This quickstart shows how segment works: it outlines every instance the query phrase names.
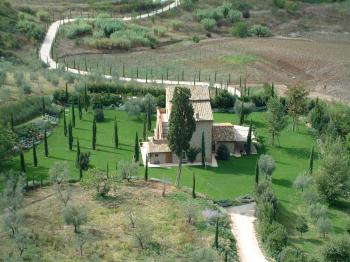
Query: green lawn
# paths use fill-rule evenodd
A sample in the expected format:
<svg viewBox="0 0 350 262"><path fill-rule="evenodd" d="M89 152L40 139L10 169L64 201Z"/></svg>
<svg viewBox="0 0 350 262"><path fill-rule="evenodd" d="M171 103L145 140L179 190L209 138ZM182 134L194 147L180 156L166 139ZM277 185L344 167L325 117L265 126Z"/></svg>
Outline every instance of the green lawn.
<svg viewBox="0 0 350 262"><path fill-rule="evenodd" d="M294 228L293 223L298 214L307 212L301 193L292 187L294 178L301 172L307 168L310 150L315 143L315 139L311 132L304 126L300 126L298 131L294 133L289 128L284 131L280 138L280 146L272 147L268 146L268 135L264 117L265 113L253 113L251 118L256 129L256 133L263 145L261 151L272 155L276 162L277 168L273 175L273 184L274 190L279 200L280 213L279 220L287 226L293 244L303 248L311 253L317 252L322 244L327 241L321 238L312 224L310 222L310 231L300 238ZM76 127L73 131L74 138L79 138L82 152L90 151L91 155L91 164L96 167L105 170L108 162L110 170L115 170L116 163L121 159L132 159L134 141L136 132L141 136L143 128L143 120L128 116L125 112L105 110L105 122L97 124L97 150L93 151L91 147L92 127L92 112L84 114L83 120L77 119ZM196 173L197 190L216 200L223 199L232 199L245 194L252 194L254 188L256 156L233 158L229 161L219 161L219 168L184 167L180 184L190 187L192 183L192 172ZM50 166L57 161L68 161L72 178L78 178L78 171L74 166L76 152L68 150L67 138L63 135L62 119L61 124L49 138L49 147L50 155L48 159L44 157L42 143L38 147L39 168L32 167L32 151L26 152L25 157L29 176L46 177ZM350 207L350 203L345 201L338 204L338 209L330 209L328 216L332 221L334 233L340 234L345 232L345 223ZM150 170L150 176L174 181L176 168L155 168ZM236 115L228 113L214 113L215 121L238 123L238 119ZM118 120L119 130L120 148L116 150L113 146L113 120L116 115ZM11 164L16 169L19 165L19 158L14 158ZM143 176L144 169L140 167L140 176Z"/></svg>

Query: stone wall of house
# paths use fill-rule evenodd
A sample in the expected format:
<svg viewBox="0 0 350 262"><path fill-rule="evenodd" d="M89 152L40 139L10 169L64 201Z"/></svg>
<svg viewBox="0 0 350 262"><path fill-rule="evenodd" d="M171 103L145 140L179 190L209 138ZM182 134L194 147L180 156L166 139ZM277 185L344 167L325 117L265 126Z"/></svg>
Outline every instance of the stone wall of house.
<svg viewBox="0 0 350 262"><path fill-rule="evenodd" d="M165 162L165 153L156 153L158 154L153 153L151 154L150 155L149 163L154 164L164 164Z"/></svg>
<svg viewBox="0 0 350 262"><path fill-rule="evenodd" d="M202 133L204 130L205 141L206 161L207 162L211 163L212 157L212 129L213 121L197 121L196 124L196 130L194 133L190 142L190 145L193 147L201 148L202 142ZM201 162L201 154L200 152L197 156L196 161Z"/></svg>

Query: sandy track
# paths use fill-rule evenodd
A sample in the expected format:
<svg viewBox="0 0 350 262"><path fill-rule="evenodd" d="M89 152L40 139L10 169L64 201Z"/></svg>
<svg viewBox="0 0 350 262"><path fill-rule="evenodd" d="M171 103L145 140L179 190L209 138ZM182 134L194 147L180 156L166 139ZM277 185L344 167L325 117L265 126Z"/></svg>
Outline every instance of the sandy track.
<svg viewBox="0 0 350 262"><path fill-rule="evenodd" d="M237 242L238 255L241 262L266 262L268 261L263 254L259 246L256 236L255 227L254 223L256 219L255 216L255 210L257 204L253 203L248 204L226 208L226 210L231 217L232 225L232 232Z"/></svg>

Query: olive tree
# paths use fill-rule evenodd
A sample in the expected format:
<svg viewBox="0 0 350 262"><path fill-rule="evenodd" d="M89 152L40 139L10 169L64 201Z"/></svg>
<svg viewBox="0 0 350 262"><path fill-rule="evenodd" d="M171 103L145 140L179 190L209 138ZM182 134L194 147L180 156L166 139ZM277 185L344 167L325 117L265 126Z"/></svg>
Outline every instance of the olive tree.
<svg viewBox="0 0 350 262"><path fill-rule="evenodd" d="M265 176L266 178L271 177L276 167L274 159L271 156L263 154L264 155L261 155L258 161L259 168L261 173L265 174Z"/></svg>
<svg viewBox="0 0 350 262"><path fill-rule="evenodd" d="M65 205L63 206L67 206L68 202L70 201L72 192L71 187L69 181L69 171L67 162L57 162L52 165L52 166L49 171L49 176L52 183L56 192L57 198Z"/></svg>
<svg viewBox="0 0 350 262"><path fill-rule="evenodd" d="M81 225L86 224L88 219L87 214L86 208L81 206L69 205L67 205L64 209L64 220L67 225L73 225L74 227L74 231L75 233L79 233L79 229Z"/></svg>

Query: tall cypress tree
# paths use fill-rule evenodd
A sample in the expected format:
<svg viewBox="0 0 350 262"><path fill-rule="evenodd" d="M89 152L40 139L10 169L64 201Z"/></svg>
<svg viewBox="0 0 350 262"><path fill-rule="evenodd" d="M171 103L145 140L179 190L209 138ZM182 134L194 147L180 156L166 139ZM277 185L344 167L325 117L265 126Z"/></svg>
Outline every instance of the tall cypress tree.
<svg viewBox="0 0 350 262"><path fill-rule="evenodd" d="M63 114L64 120L63 118L64 124L64 136L67 136L67 125L66 118L65 107L63 110Z"/></svg>
<svg viewBox="0 0 350 262"><path fill-rule="evenodd" d="M43 95L42 100L42 116L44 116L46 111L45 104L45 99Z"/></svg>
<svg viewBox="0 0 350 262"><path fill-rule="evenodd" d="M312 176L313 172L314 158L314 145L311 150L309 164L309 172Z"/></svg>
<svg viewBox="0 0 350 262"><path fill-rule="evenodd" d="M72 102L71 109L72 113L71 116L72 120L71 118L72 122L72 125L75 129L75 115L74 102Z"/></svg>
<svg viewBox="0 0 350 262"><path fill-rule="evenodd" d="M78 99L78 106L79 120L82 120L82 113L83 115L82 111L81 100L81 96L79 96Z"/></svg>
<svg viewBox="0 0 350 262"><path fill-rule="evenodd" d="M96 119L93 120L92 135L92 149L95 150L96 148L96 134L97 132Z"/></svg>
<svg viewBox="0 0 350 262"><path fill-rule="evenodd" d="M32 142L33 158L33 163L34 167L37 167L38 163L36 151L35 139L33 138Z"/></svg>
<svg viewBox="0 0 350 262"><path fill-rule="evenodd" d="M151 106L148 106L147 117L147 130L150 131L151 131L152 125L152 117Z"/></svg>
<svg viewBox="0 0 350 262"><path fill-rule="evenodd" d="M80 149L80 145L78 137L77 140L77 144L76 159L75 164L77 168L80 168L80 151L81 153Z"/></svg>
<svg viewBox="0 0 350 262"><path fill-rule="evenodd" d="M71 122L69 122L68 127L68 140L69 150L72 150L73 144L73 133L72 126Z"/></svg>
<svg viewBox="0 0 350 262"><path fill-rule="evenodd" d="M260 171L258 161L256 163L255 178L255 183L257 187L259 183L259 179Z"/></svg>
<svg viewBox="0 0 350 262"><path fill-rule="evenodd" d="M85 83L84 94L84 106L86 113L88 110L88 101L87 88Z"/></svg>
<svg viewBox="0 0 350 262"><path fill-rule="evenodd" d="M146 182L148 179L148 160L149 162L148 157L147 155L146 157L145 172L144 178Z"/></svg>
<svg viewBox="0 0 350 262"><path fill-rule="evenodd" d="M47 133L47 131L45 127L44 134L44 147L45 157L48 157L49 152L48 149Z"/></svg>
<svg viewBox="0 0 350 262"><path fill-rule="evenodd" d="M214 242L214 246L217 250L219 247L219 218L217 218L216 223L215 237Z"/></svg>
<svg viewBox="0 0 350 262"><path fill-rule="evenodd" d="M246 147L246 154L249 155L251 154L252 137L252 122L251 120L250 125L247 138Z"/></svg>
<svg viewBox="0 0 350 262"><path fill-rule="evenodd" d="M118 129L118 126L116 118L114 121L114 140L115 148L117 149L119 145Z"/></svg>
<svg viewBox="0 0 350 262"><path fill-rule="evenodd" d="M27 173L26 172L26 167L25 163L24 154L22 150L21 149L20 156L20 168L21 174Z"/></svg>
<svg viewBox="0 0 350 262"><path fill-rule="evenodd" d="M240 114L240 125L243 125L244 121L244 102L242 99L242 102Z"/></svg>
<svg viewBox="0 0 350 262"><path fill-rule="evenodd" d="M106 177L109 178L109 166L107 161L106 170Z"/></svg>
<svg viewBox="0 0 350 262"><path fill-rule="evenodd" d="M205 149L206 151L205 146L205 139L204 130L202 133L201 149L201 159L203 168L205 166L206 154Z"/></svg>
<svg viewBox="0 0 350 262"><path fill-rule="evenodd" d="M134 161L137 162L139 161L139 144L138 133L136 132L135 138L134 153Z"/></svg>
<svg viewBox="0 0 350 262"><path fill-rule="evenodd" d="M68 87L68 83L66 83L65 90L65 98L67 104L69 101L69 96Z"/></svg>
<svg viewBox="0 0 350 262"><path fill-rule="evenodd" d="M274 83L272 81L271 90L271 97L275 97Z"/></svg>
<svg viewBox="0 0 350 262"><path fill-rule="evenodd" d="M195 190L196 186L195 174L193 171L193 177L192 192L192 198L196 198L196 191L195 193L196 188Z"/></svg>

